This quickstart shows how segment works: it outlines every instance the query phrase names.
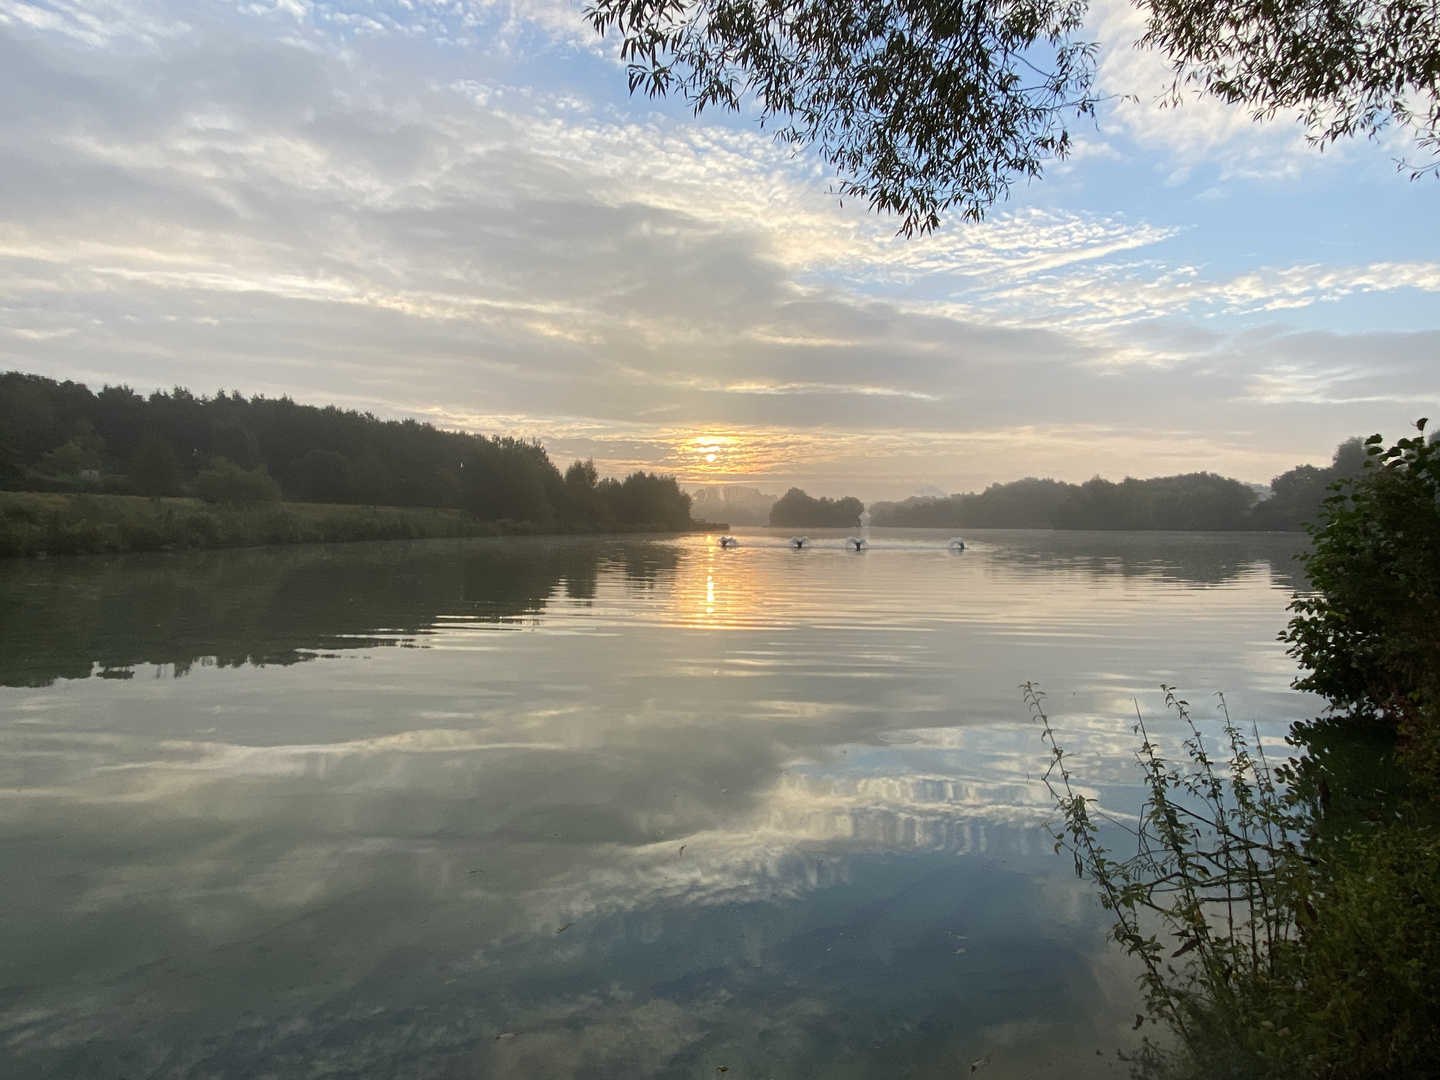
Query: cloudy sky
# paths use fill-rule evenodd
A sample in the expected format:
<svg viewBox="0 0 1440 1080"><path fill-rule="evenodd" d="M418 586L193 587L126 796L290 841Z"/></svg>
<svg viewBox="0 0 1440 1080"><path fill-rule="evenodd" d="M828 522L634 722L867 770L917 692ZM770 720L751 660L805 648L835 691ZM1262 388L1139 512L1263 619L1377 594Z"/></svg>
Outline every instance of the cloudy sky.
<svg viewBox="0 0 1440 1080"><path fill-rule="evenodd" d="M1081 135L1077 152L975 226L956 221L923 240L897 239L894 222L835 202L818 161L775 144L748 116L691 118L681 104L628 98L623 68L567 0L476 0L310 3L303 0L0 0L0 365L98 384L243 390L542 439L560 462L592 455L606 472L658 466L689 482L728 481L872 498L968 489L1023 476L1153 475L1205 468L1260 482L1301 461L1320 462L1348 434L1399 435L1411 420L1440 411L1440 183L1395 171L1408 146L1391 138L1314 151L1285 117L1263 127L1211 102L1160 109L1165 65L1134 48L1136 16L1115 0L1093 9L1103 90L1117 97Z"/></svg>

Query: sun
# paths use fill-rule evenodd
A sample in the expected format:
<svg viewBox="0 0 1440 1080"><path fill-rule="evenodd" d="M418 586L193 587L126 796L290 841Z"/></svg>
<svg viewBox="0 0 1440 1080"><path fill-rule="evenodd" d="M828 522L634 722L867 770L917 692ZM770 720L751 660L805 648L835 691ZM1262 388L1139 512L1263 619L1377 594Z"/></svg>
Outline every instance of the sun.
<svg viewBox="0 0 1440 1080"><path fill-rule="evenodd" d="M730 437L721 435L697 435L685 440L682 446L682 452L693 463L692 467L706 474L722 473L726 471L728 452L734 449L730 444L736 441Z"/></svg>
<svg viewBox="0 0 1440 1080"><path fill-rule="evenodd" d="M687 483L710 484L735 482L737 477L749 477L757 471L766 471L770 463L764 453L760 452L751 433L745 431L704 429L676 434L670 461Z"/></svg>

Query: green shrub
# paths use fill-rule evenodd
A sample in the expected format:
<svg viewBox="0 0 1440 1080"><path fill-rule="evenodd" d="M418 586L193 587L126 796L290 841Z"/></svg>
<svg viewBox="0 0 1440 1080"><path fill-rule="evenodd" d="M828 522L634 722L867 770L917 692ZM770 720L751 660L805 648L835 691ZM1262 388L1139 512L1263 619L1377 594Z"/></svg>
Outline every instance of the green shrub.
<svg viewBox="0 0 1440 1080"><path fill-rule="evenodd" d="M1132 1061L1134 1074L1189 1080L1296 1080L1339 1077L1361 1080L1440 1077L1440 887L1440 832L1423 816L1397 809L1335 834L1320 827L1323 812L1298 789L1281 784L1294 770L1269 768L1256 735L1246 737L1222 710L1222 759L1211 757L1185 703L1164 689L1184 732L1185 761L1167 762L1142 719L1135 729L1141 740L1136 756L1149 795L1133 828L1114 821L1081 792L1043 707L1043 694L1027 684L1025 694L1052 757L1047 779L1064 821L1055 831L1056 849L1071 852L1077 873L1096 883L1102 905L1116 915L1110 937L1142 964L1142 987L1149 1016L1165 1025L1173 1038L1169 1046L1147 1039ZM1107 820L1131 833L1136 854L1121 857L1105 847L1099 828Z"/></svg>
<svg viewBox="0 0 1440 1080"><path fill-rule="evenodd" d="M247 471L224 459L215 459L209 468L198 474L193 486L196 494L205 501L212 504L245 507L275 503L280 500L280 489L263 464Z"/></svg>
<svg viewBox="0 0 1440 1080"><path fill-rule="evenodd" d="M1224 717L1224 761L1212 761L1183 701L1167 690L1167 701L1185 725L1186 764L1165 762L1142 722L1136 728L1148 796L1135 829L1136 855L1117 858L1101 844L1101 811L1080 793L1033 685L1025 692L1053 758L1048 778L1065 822L1055 835L1116 917L1111 937L1141 962L1147 1007L1175 1036L1169 1048L1148 1041L1134 1060L1136 1074L1192 1078L1399 1080L1440 1078L1440 678L1440 449L1425 439L1423 419L1418 434L1385 450L1378 435L1367 441L1367 466L1333 485L1306 559L1310 589L1294 598L1286 639L1306 672L1293 685L1328 697L1331 715L1290 729L1301 757L1270 771L1259 751Z"/></svg>
<svg viewBox="0 0 1440 1080"><path fill-rule="evenodd" d="M1286 640L1307 674L1294 685L1325 696L1337 711L1359 723L1377 723L1400 733L1403 752L1417 771L1433 778L1440 777L1440 562L1440 447L1424 438L1424 419L1417 434L1385 450L1377 434L1365 442L1370 456L1360 475L1339 480L1313 533L1312 551L1304 557L1311 590L1296 598Z"/></svg>

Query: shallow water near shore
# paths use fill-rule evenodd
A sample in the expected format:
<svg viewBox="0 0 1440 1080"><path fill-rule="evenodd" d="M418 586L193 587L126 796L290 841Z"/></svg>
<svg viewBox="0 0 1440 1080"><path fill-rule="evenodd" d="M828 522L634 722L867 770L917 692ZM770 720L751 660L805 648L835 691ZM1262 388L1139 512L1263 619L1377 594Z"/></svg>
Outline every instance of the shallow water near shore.
<svg viewBox="0 0 1440 1080"><path fill-rule="evenodd" d="M0 1074L9 1077L957 1077L1124 1076L1114 1052L1137 1041L1134 973L1104 940L1108 919L1048 839L1044 752L1017 687L1035 679L1090 791L1121 812L1135 800L1129 753L1135 709L1159 716L1162 683L1181 686L1200 715L1214 716L1215 690L1278 751L1285 727L1320 704L1287 688L1295 671L1280 642L1302 536L977 532L961 554L935 532L871 529L867 551L848 551L839 532L794 552L780 535L754 529L725 551L714 536L463 540L0 563Z"/></svg>

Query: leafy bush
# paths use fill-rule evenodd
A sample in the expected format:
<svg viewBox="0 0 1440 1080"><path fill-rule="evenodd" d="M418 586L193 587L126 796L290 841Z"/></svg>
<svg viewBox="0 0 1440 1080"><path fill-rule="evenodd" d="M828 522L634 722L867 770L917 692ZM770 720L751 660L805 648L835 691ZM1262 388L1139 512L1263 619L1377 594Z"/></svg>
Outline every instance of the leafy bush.
<svg viewBox="0 0 1440 1080"><path fill-rule="evenodd" d="M193 485L196 494L207 503L240 507L255 506L279 502L281 491L263 464L247 470L224 459L215 459L209 468L200 472Z"/></svg>
<svg viewBox="0 0 1440 1080"><path fill-rule="evenodd" d="M1136 755L1149 794L1133 828L1111 818L1080 793L1037 690L1027 683L1025 694L1052 757L1046 779L1062 813L1063 825L1055 830L1056 850L1069 849L1078 874L1096 882L1102 905L1116 915L1110 937L1142 964L1142 986L1150 1018L1164 1023L1176 1040L1168 1047L1147 1039L1132 1061L1136 1075L1203 1079L1296 1080L1307 1077L1424 1078L1440 1075L1440 928L1440 831L1410 815L1331 836L1318 827L1318 807L1282 783L1294 770L1269 767L1255 732L1249 738L1232 723L1221 699L1223 759L1212 757L1186 703L1165 687L1167 704L1181 720L1186 761L1180 766L1165 759L1142 719L1134 728L1142 740ZM1128 831L1135 841L1135 855L1118 857L1102 843L1100 822Z"/></svg>
<svg viewBox="0 0 1440 1080"><path fill-rule="evenodd" d="M1286 640L1306 671L1293 685L1326 695L1333 715L1291 728L1290 740L1303 754L1271 772L1259 750L1224 716L1224 761L1213 761L1185 704L1167 689L1167 702L1184 723L1186 766L1165 762L1142 721L1136 726L1148 796L1135 827L1136 855L1117 859L1101 844L1101 811L1079 792L1034 686L1024 688L1052 757L1048 778L1065 822L1055 834L1116 916L1112 937L1141 962L1147 1007L1176 1037L1172 1048L1148 1042L1133 1061L1137 1074L1203 1078L1406 1080L1440 1077L1440 781L1437 714L1440 667L1440 456L1419 422L1419 434L1385 450L1378 435L1367 441L1368 461L1360 474L1341 476L1326 502L1306 561L1312 590L1296 597Z"/></svg>
<svg viewBox="0 0 1440 1080"><path fill-rule="evenodd" d="M1378 434L1366 441L1369 458L1360 475L1341 479L1325 503L1321 523L1312 530L1313 548L1304 558L1311 590L1293 601L1294 616L1285 637L1306 674L1294 685L1325 696L1335 709L1359 723L1377 723L1400 732L1403 752L1421 773L1440 777L1440 535L1440 447L1424 438L1424 420L1419 421L1417 435L1384 449Z"/></svg>

